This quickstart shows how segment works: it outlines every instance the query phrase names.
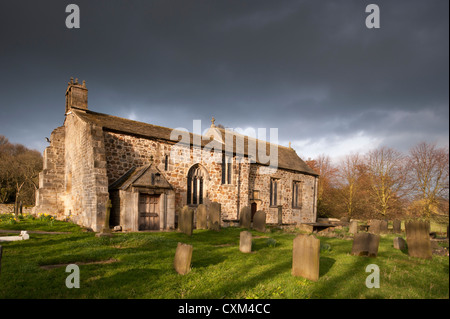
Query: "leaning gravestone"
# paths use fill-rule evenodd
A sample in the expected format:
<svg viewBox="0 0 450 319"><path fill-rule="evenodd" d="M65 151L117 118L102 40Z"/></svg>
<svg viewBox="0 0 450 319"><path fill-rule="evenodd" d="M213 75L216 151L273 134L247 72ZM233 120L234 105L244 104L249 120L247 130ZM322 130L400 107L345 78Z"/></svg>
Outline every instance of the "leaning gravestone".
<svg viewBox="0 0 450 319"><path fill-rule="evenodd" d="M406 242L403 238L399 237L395 237L393 241L393 245L395 249L404 250L406 247Z"/></svg>
<svg viewBox="0 0 450 319"><path fill-rule="evenodd" d="M265 232L266 228L266 214L265 212L260 210L256 212L253 218L253 229L254 229L261 232Z"/></svg>
<svg viewBox="0 0 450 319"><path fill-rule="evenodd" d="M198 205L196 213L196 228L199 229L207 229L207 209L205 205L203 204L199 204L201 205Z"/></svg>
<svg viewBox="0 0 450 319"><path fill-rule="evenodd" d="M292 273L293 276L300 276L313 281L317 281L319 278L320 245L320 240L316 238L312 235L299 234L293 241L293 250Z"/></svg>
<svg viewBox="0 0 450 319"><path fill-rule="evenodd" d="M219 231L221 226L221 204L217 202L212 202L209 207L208 214L208 229Z"/></svg>
<svg viewBox="0 0 450 319"><path fill-rule="evenodd" d="M251 226L251 208L248 206L244 206L246 207L243 207L240 213L240 227L249 229Z"/></svg>
<svg viewBox="0 0 450 319"><path fill-rule="evenodd" d="M369 232L373 234L380 234L381 230L381 220L372 220L370 224Z"/></svg>
<svg viewBox="0 0 450 319"><path fill-rule="evenodd" d="M432 255L431 242L429 237L430 227L429 222L425 221L416 220L414 221L409 221L405 223L406 236L407 240L408 250L408 254L413 257L428 259L432 259Z"/></svg>
<svg viewBox="0 0 450 319"><path fill-rule="evenodd" d="M364 256L375 257L377 256L380 237L379 235L368 233L359 233L355 235L353 242L351 254L358 256Z"/></svg>
<svg viewBox="0 0 450 319"><path fill-rule="evenodd" d="M240 244L239 248L241 252L245 253L249 253L251 252L252 244L252 234L248 231L242 231L240 234Z"/></svg>
<svg viewBox="0 0 450 319"><path fill-rule="evenodd" d="M354 220L350 222L349 229L349 233L353 234L357 234L358 232L358 222Z"/></svg>
<svg viewBox="0 0 450 319"><path fill-rule="evenodd" d="M187 274L190 270L190 268L192 257L193 246L188 244L178 243L176 250L174 262L174 267L178 274L184 275Z"/></svg>
<svg viewBox="0 0 450 319"><path fill-rule="evenodd" d="M397 234L401 233L401 220L394 220L393 223L393 232Z"/></svg>
<svg viewBox="0 0 450 319"><path fill-rule="evenodd" d="M179 226L179 230L189 236L191 236L193 231L193 216L194 214L193 209L186 205L182 208L180 215Z"/></svg>

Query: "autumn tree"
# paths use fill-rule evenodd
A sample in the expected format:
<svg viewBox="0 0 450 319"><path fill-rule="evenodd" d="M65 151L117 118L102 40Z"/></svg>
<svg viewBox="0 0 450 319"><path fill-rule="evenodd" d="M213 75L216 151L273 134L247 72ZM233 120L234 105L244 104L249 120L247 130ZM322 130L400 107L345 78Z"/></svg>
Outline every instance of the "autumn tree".
<svg viewBox="0 0 450 319"><path fill-rule="evenodd" d="M337 174L338 178L339 192L340 196L343 200L345 207L345 212L348 217L353 217L357 203L357 196L359 191L359 187L358 183L360 174L360 166L362 165L362 161L361 156L357 153L345 156L341 161L338 166L338 172Z"/></svg>
<svg viewBox="0 0 450 319"><path fill-rule="evenodd" d="M382 147L369 152L366 157L366 164L368 169L370 181L371 192L375 205L374 210L385 218L391 208L395 206L395 202L401 197L403 188L406 180L405 175L405 158L403 154L391 148Z"/></svg>
<svg viewBox="0 0 450 319"><path fill-rule="evenodd" d="M439 199L443 198L448 202L449 178L449 153L448 149L442 148L437 148L435 144L431 144L423 142L417 145L410 150L408 160L408 165L411 181L411 185L410 190L414 197L420 204L420 213L424 216L429 217L437 208Z"/></svg>

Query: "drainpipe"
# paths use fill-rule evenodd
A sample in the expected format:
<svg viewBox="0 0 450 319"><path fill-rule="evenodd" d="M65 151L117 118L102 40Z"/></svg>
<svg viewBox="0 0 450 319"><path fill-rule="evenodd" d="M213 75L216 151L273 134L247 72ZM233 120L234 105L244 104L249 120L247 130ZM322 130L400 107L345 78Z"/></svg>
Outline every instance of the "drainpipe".
<svg viewBox="0 0 450 319"><path fill-rule="evenodd" d="M239 215L240 199L240 192L241 174L241 163L239 159L238 168L238 186L237 203L237 219L239 219Z"/></svg>

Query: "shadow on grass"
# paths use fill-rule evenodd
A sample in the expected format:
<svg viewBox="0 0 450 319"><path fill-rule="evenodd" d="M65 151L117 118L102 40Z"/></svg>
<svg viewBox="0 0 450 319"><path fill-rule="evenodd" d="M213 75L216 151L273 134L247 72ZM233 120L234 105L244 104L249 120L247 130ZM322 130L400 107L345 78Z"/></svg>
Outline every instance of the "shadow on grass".
<svg viewBox="0 0 450 319"><path fill-rule="evenodd" d="M332 258L326 257L322 257L321 255L320 259L319 274L319 278L327 274L334 264L335 264L336 260Z"/></svg>

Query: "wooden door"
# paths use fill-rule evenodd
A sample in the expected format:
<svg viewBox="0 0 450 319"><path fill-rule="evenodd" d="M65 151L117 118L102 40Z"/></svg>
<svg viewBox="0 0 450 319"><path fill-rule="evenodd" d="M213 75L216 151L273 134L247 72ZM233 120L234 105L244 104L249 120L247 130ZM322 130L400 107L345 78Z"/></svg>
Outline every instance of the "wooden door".
<svg viewBox="0 0 450 319"><path fill-rule="evenodd" d="M139 197L139 230L160 230L159 203L159 199L160 195L140 194Z"/></svg>

